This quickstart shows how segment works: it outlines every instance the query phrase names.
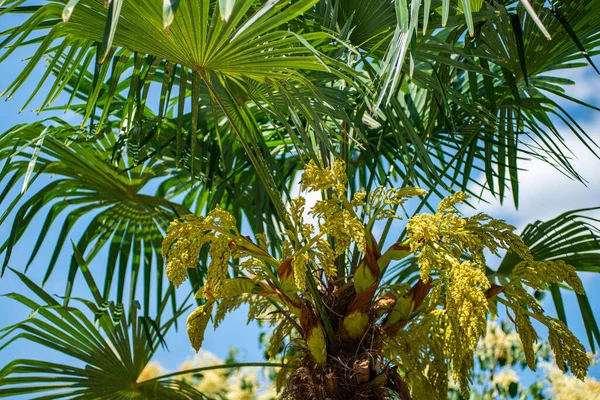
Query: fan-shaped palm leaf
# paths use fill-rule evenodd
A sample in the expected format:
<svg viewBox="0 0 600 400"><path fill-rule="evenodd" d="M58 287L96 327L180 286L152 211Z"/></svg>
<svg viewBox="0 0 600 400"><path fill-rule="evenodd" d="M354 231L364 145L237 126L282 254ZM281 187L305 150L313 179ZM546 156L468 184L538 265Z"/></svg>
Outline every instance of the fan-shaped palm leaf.
<svg viewBox="0 0 600 400"><path fill-rule="evenodd" d="M184 382L171 379L138 382L138 378L158 347L164 335L186 308L180 307L172 317L162 322L161 317L170 296L164 297L159 305L159 312L154 319L137 316L137 309L134 304L127 310L109 303L103 303L101 297L96 296L95 302L81 299L84 309L63 306L55 299L21 273L15 272L21 280L39 301L20 293L11 293L6 295L32 310L28 319L4 329L0 338L2 342L0 349L24 340L49 348L72 358L74 362L83 364L62 364L49 361L24 359L13 360L0 370L0 397L12 396L20 394L39 394L35 399L82 398L145 398L182 399L203 398L202 394ZM93 293L99 293L88 271L86 278Z"/></svg>
<svg viewBox="0 0 600 400"><path fill-rule="evenodd" d="M27 296L20 293L9 293L8 297L31 309L31 314L26 320L0 330L0 349L25 341L50 349L72 358L73 363L63 364L50 361L26 359L14 359L0 370L0 397L40 394L34 399L57 399L61 398L94 399L152 398L157 399L202 399L207 398L193 386L175 377L220 368L235 368L247 366L278 366L272 363L232 363L180 371L147 379L141 378L144 370L157 350L168 330L174 326L175 322L189 307L178 306L167 320L164 316L173 286L161 300L155 317L138 316L138 303L133 301L128 309L103 300L82 256L76 252L93 299L72 299L82 303L82 308L64 306L23 274L14 271L34 296Z"/></svg>
<svg viewBox="0 0 600 400"><path fill-rule="evenodd" d="M0 222L5 223L13 219L10 234L0 248L5 253L3 272L8 264L14 247L29 230L31 221L42 211L46 217L37 240L33 246L27 267L33 262L52 228L56 229L61 216L66 216L56 240L55 250L47 266L44 282L50 277L74 225L89 216L94 215L78 241L78 248L92 258L105 246L109 246L109 251L102 297L111 298L113 281L117 281L116 302L124 303L127 274L131 283L130 298L135 296L139 277L143 275L144 306L149 307L152 275L157 275L155 292L159 298L163 295L162 282L163 270L162 259L158 257L163 231L173 218L189 212L187 208L164 198L141 193L151 180L165 173L165 166L154 161L141 164L123 172L127 162L111 163L109 150L115 144L110 137L86 143L83 135L67 125L48 127L33 124L24 126L3 135L0 139L0 155L5 161L2 172L3 190L0 201L7 203ZM73 257L67 280L66 297L70 294L77 270L77 263ZM24 190L27 186L39 181L44 186L32 193ZM21 179L25 180L21 193L11 197ZM134 258L128 275L129 263L131 252ZM38 147L30 148L27 143L37 143Z"/></svg>

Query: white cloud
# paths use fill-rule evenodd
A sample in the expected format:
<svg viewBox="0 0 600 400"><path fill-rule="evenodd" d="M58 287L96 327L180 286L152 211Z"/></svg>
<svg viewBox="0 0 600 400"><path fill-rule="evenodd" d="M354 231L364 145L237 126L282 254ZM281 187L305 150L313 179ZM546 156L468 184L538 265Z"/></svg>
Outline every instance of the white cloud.
<svg viewBox="0 0 600 400"><path fill-rule="evenodd" d="M589 103L596 106L600 106L600 75L590 66L579 68L570 68L561 70L553 71L547 75L558 77L566 78L575 82L575 85L564 87L567 95ZM593 60L596 66L600 66L600 56L595 56ZM559 100L559 102L566 106L565 101ZM554 99L560 99L558 97L554 97Z"/></svg>
<svg viewBox="0 0 600 400"><path fill-rule="evenodd" d="M596 106L600 105L600 77L590 66L585 68L569 69L554 72L550 75L569 79L575 82L575 85L564 87L567 95L589 103Z"/></svg>
<svg viewBox="0 0 600 400"><path fill-rule="evenodd" d="M304 222L312 224L318 230L318 221L311 213L310 215L310 210L315 206L318 201L322 200L322 194L318 191L301 191L301 187L300 182L303 171L302 171L296 175L293 183L291 189L290 194L291 198L304 197L306 201L306 203L303 214Z"/></svg>
<svg viewBox="0 0 600 400"><path fill-rule="evenodd" d="M527 223L540 219L545 220L555 217L564 212L575 209L600 206L600 160L575 137L563 131L566 147L571 150L574 156L571 162L576 171L587 181L587 185L567 177L546 162L536 159L522 162L520 166L526 170L519 172L519 210L515 209L510 195L503 206L490 195L485 196L488 203L481 202L476 204L476 208L493 216L504 219L520 228L524 227ZM600 114L582 126L591 137L597 139L600 135Z"/></svg>

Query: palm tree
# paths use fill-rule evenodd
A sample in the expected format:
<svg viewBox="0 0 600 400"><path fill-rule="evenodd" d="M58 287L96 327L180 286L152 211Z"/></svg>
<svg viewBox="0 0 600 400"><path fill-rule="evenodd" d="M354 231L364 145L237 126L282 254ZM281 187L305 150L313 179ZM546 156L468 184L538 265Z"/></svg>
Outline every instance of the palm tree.
<svg viewBox="0 0 600 400"><path fill-rule="evenodd" d="M357 0L221 1L46 1L4 0L0 18L9 21L12 15L26 15L26 22L12 25L1 33L0 63L9 61L15 49L34 48L22 71L2 94L8 99L27 82L38 81L24 107L36 101L39 113L71 110L82 116L76 126L54 116L11 129L0 136L4 187L0 199L5 206L0 223L11 224L11 234L2 245L5 272L14 246L25 239L36 214L47 217L28 264L32 264L60 214L67 214L43 280L48 280L77 220L93 217L83 234L77 238L66 284L64 307L69 307L72 286L81 267L77 252L90 261L106 246L109 253L106 271L93 271L104 283L101 300L128 305L141 296L143 317L151 318L150 304L160 305L165 296L180 305L171 286L163 285L164 267L158 250L169 221L190 213L200 214L219 206L247 225L254 234L266 234L274 251L281 246L281 232L290 228L286 211L299 173L310 159L326 167L338 158L345 161L350 197L361 188L371 193L377 185L419 186L430 190L406 216L433 207L448 191L463 190L479 200L488 192L503 201L509 190L516 206L519 199L519 165L525 158L541 158L575 179L582 180L570 164L564 143L554 121L561 120L593 153L597 146L570 114L555 101L557 96L580 106L597 109L564 93L568 80L551 75L560 69L585 67L598 49L600 6L591 1L482 1L363 1ZM598 272L596 232L592 226L569 214L524 232L524 240L541 246L536 258L566 259L580 270ZM386 282L414 282L416 268L411 257L389 267ZM586 295L579 302L592 349L600 334ZM188 271L194 292L204 284L209 253L202 250L197 267ZM561 320L566 320L559 284L549 287ZM563 240L535 242L556 229L556 224L564 224ZM516 262L508 257L498 271L489 270L489 276L509 275ZM42 60L47 60L46 71L38 78L35 71ZM37 179L43 187L32 194L27 188ZM393 231L386 223L379 247ZM402 242L406 231L389 240ZM7 365L4 375L15 372Z"/></svg>

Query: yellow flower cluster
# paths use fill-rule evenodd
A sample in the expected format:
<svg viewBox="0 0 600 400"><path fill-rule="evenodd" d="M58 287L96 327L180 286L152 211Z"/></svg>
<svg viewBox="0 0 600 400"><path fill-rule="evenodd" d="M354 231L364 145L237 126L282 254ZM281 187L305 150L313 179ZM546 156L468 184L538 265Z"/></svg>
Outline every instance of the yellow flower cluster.
<svg viewBox="0 0 600 400"><path fill-rule="evenodd" d="M396 215L396 210L393 206L397 206L402 204L407 200L413 197L422 195L428 192L420 188L416 187L393 188L389 189L382 186L379 186L368 195L366 203L357 201L357 200L355 195L354 203L364 205L366 206L366 213L370 216L372 220L382 220L390 218L396 218L400 219L400 217Z"/></svg>
<svg viewBox="0 0 600 400"><path fill-rule="evenodd" d="M469 253L473 261L484 268L486 263L483 252L486 248L494 254L498 254L499 249L515 251L523 260L532 261L529 251L518 236L514 232L515 228L501 220L496 220L482 213L469 217L462 216L455 207L468 197L460 191L440 201L436 214L432 215L427 213L412 217L407 224L407 229L412 251L417 253L422 273L422 280L428 280L432 265L439 265L439 252L445 253L454 257L463 253Z"/></svg>
<svg viewBox="0 0 600 400"><path fill-rule="evenodd" d="M294 274L294 279L296 286L298 290L303 291L305 287L306 283L306 274L308 270L308 261L309 261L307 253L300 253L293 256L292 262L292 266Z"/></svg>
<svg viewBox="0 0 600 400"><path fill-rule="evenodd" d="M356 215L350 210L343 208L337 200L332 199L318 201L310 212L319 220L319 227L320 231L336 239L336 248L335 252L336 256L344 253L350 247L352 240L356 243L358 248L361 252L365 251L366 245L365 230L363 225Z"/></svg>
<svg viewBox="0 0 600 400"><path fill-rule="evenodd" d="M290 209L289 213L292 218L292 220L302 236L307 238L313 235L314 228L311 224L305 223L303 217L306 201L307 200L303 197L292 198L290 205Z"/></svg>
<svg viewBox="0 0 600 400"><path fill-rule="evenodd" d="M503 293L506 298L515 306L522 307L526 309L531 310L533 313L542 315L544 312L538 300L536 300L518 280L512 280L513 284L509 284L505 289Z"/></svg>
<svg viewBox="0 0 600 400"><path fill-rule="evenodd" d="M217 245L218 249L228 253L219 255L211 251L211 257L217 256L218 260L214 267L223 268L222 261L224 257L229 258L229 251L223 243L225 237L231 232L235 235L240 235L237 231L235 218L226 211L217 206L214 210L210 211L205 218L196 216L192 214L184 216L179 220L171 222L162 244L162 255L167 261L167 278L177 287L187 279L187 269L193 269L197 267L200 248L208 242L220 241ZM218 236L217 232L224 236Z"/></svg>
<svg viewBox="0 0 600 400"><path fill-rule="evenodd" d="M210 249L211 262L208 268L206 278L206 282L203 289L204 297L210 299L217 299L223 296L222 290L223 284L228 274L228 262L231 256L229 245L230 240L228 236L224 235L219 235L212 241L212 245Z"/></svg>
<svg viewBox="0 0 600 400"><path fill-rule="evenodd" d="M326 240L321 239L316 242L315 250L312 250L311 253L319 262L324 272L328 276L336 276L337 270L335 263L335 259L336 255L330 245Z"/></svg>
<svg viewBox="0 0 600 400"><path fill-rule="evenodd" d="M275 328L271 334L268 345L268 354L270 359L275 359L277 355L283 347L285 339L290 337L292 333L294 327L286 320L282 320Z"/></svg>
<svg viewBox="0 0 600 400"><path fill-rule="evenodd" d="M507 295L509 302L506 304L515 312L515 323L517 331L521 339L528 365L534 371L536 367L535 362L535 353L533 345L538 339L537 334L530 320L530 316L540 322L548 328L549 334L548 339L550 346L553 351L558 364L562 370L566 372L565 364L568 364L573 374L580 379L584 379L590 365L590 361L585 351L585 347L581 343L573 334L562 321L556 319L543 314L543 310L538 306L530 311L522 307L520 303L525 295L529 297L529 304L535 301L532 296L527 293L523 294L524 288L518 297Z"/></svg>
<svg viewBox="0 0 600 400"><path fill-rule="evenodd" d="M515 326L521 340L522 345L526 358L527 363L530 369L534 371L536 370L536 360L535 356L534 343L537 342L538 336L530 320L521 308L514 308L515 314Z"/></svg>
<svg viewBox="0 0 600 400"><path fill-rule="evenodd" d="M573 374L581 380L586 376L590 363L585 352L585 348L566 326L563 322L545 315L542 308L533 296L527 292L521 283L538 290L545 289L552 284L561 283L567 283L578 294L584 294L583 286L573 267L560 260L558 261L523 261L514 268L511 275L511 286L506 289L504 294L508 301L507 305L514 311L517 330L521 338L529 367L535 371L535 360L533 344L537 339L537 335L530 321L530 316L546 326L549 331L549 343L555 355L558 364L565 372L565 363L569 364Z"/></svg>
<svg viewBox="0 0 600 400"><path fill-rule="evenodd" d="M187 331L192 347L197 351L201 348L204 337L205 330L209 322L213 308L215 302L209 301L195 309L189 316L186 321L187 327Z"/></svg>
<svg viewBox="0 0 600 400"><path fill-rule="evenodd" d="M250 301L251 297L245 294L241 295L235 296L219 302L213 319L213 325L215 329L219 326L224 319L226 315L237 309L242 305Z"/></svg>
<svg viewBox="0 0 600 400"><path fill-rule="evenodd" d="M211 237L204 235L205 227L204 218L193 215L186 215L180 220L176 220L171 223L162 244L162 252L163 258L168 258L166 269L166 273L168 278L176 287L182 284L188 277L187 270L196 268L198 263L198 255L203 244L211 240Z"/></svg>
<svg viewBox="0 0 600 400"><path fill-rule="evenodd" d="M567 284L578 294L584 294L583 285L574 268L566 263L562 260L554 261L547 261L521 262L512 270L512 277L520 280L528 286L535 289L542 290L547 288L548 284L559 283L563 282Z"/></svg>
<svg viewBox="0 0 600 400"><path fill-rule="evenodd" d="M446 300L446 308L451 334L446 337L455 380L459 383L463 393L468 393L468 377L473 366L473 354L480 337L485 333L488 304L485 292L490 286L489 282L482 269L470 262L455 262L445 274Z"/></svg>
<svg viewBox="0 0 600 400"><path fill-rule="evenodd" d="M305 170L302 176L302 182L301 180L302 189L307 189L311 191L327 190L332 188L336 190L340 196L345 194L347 181L346 166L344 162L340 160L335 160L331 169L319 167L312 159L305 166Z"/></svg>
<svg viewBox="0 0 600 400"><path fill-rule="evenodd" d="M554 352L557 366L564 372L566 372L566 363L568 363L572 374L576 377L583 381L586 376L590 364L590 360L586 353L585 347L581 343L573 334L562 321L550 317L546 317L547 325L549 329L549 335L548 340L550 345Z"/></svg>
<svg viewBox="0 0 600 400"><path fill-rule="evenodd" d="M250 257L240 262L239 267L241 270L245 271L250 278L259 279L265 279L269 277L267 273L265 272L267 268L266 264L262 261L254 257Z"/></svg>
<svg viewBox="0 0 600 400"><path fill-rule="evenodd" d="M535 369L534 345L538 337L529 318L533 317L548 327L550 334L550 344L559 361L568 363L576 376L585 377L589 363L585 355L584 347L560 321L545 316L539 304L523 285L536 289L545 289L551 284L565 282L578 293L583 293L583 287L573 267L561 261L535 261L528 248L514 232L515 228L503 221L493 219L485 214L478 214L471 217L463 217L456 209L456 205L468 197L459 192L442 200L435 215L425 214L413 217L407 224L409 243L418 261L422 280L426 282L432 279L432 273L438 278L433 285L431 301L436 301L445 288L445 309L448 319L445 336L447 354L452 362L454 377L459 383L464 395L468 390L469 377L473 366L473 355L478 340L485 333L486 317L489 312L486 290L491 286L485 274L486 263L483 250L497 254L500 249L514 251L522 261L515 267L511 276L511 282L504 290L503 295L509 301L503 301L515 312L515 323L530 368ZM468 263L460 260L465 257L469 258Z"/></svg>

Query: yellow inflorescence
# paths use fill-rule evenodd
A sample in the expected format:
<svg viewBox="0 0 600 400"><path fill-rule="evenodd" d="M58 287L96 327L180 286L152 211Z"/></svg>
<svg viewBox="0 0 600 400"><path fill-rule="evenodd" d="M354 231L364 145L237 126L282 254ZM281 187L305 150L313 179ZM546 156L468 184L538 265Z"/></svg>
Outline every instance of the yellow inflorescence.
<svg viewBox="0 0 600 400"><path fill-rule="evenodd" d="M549 336L548 340L550 345L554 352L557 366L564 372L566 372L565 364L568 364L573 375L583 381L590 365L590 360L586 352L585 348L581 343L573 334L562 321L550 317L546 317L547 325L549 329Z"/></svg>
<svg viewBox="0 0 600 400"><path fill-rule="evenodd" d="M332 277L337 275L337 269L335 263L335 253L328 242L325 240L321 239L317 241L314 251L312 253L316 258L323 269L324 273L328 276Z"/></svg>
<svg viewBox="0 0 600 400"><path fill-rule="evenodd" d="M214 304L214 302L210 301L199 307L189 315L186 322L187 326L188 337L189 337L192 347L197 351L201 348L204 338L204 334L206 327L209 323Z"/></svg>
<svg viewBox="0 0 600 400"><path fill-rule="evenodd" d="M168 252L168 261L166 271L168 279L176 286L180 285L188 278L187 269L191 269L196 268L198 261L198 254L202 245L211 240L212 237L205 235L206 226L204 218L193 215L186 215L180 220L172 221L168 229L167 234L163 241L162 248L163 257L166 258Z"/></svg>
<svg viewBox="0 0 600 400"><path fill-rule="evenodd" d="M561 261L536 261L510 224L481 213L465 218L455 207L468 197L460 191L442 200L435 214L423 214L412 217L407 224L408 244L418 262L422 284L427 284L428 298L419 300L423 305L414 310L412 302L402 317L402 329L388 332L389 340L383 343L384 355L406 373L404 377L411 387L414 398L446 398L449 370L466 398L478 344L486 332L487 316L501 303L512 310L517 331L530 367L535 370L534 344L538 337L529 318L536 319L549 329L549 341L561 369L567 363L575 376L583 379L590 364L584 348L562 322L546 316L528 288L543 290L553 284L566 283L578 293L583 294L583 287L573 267ZM323 277L337 277L337 262L355 246L360 252L367 253L367 243L371 249L370 229L375 220L395 218L395 209L409 198L426 193L417 187L397 189L378 188L370 193L358 191L351 200L347 198L346 164L336 160L331 169L323 169L310 160L302 177L302 188L311 191L329 190L327 198L317 202L310 212L316 219L317 227L304 221L306 201L302 196L291 200L289 210L291 224L274 243L282 243L277 260L268 253L269 245L264 235L257 235L257 244L238 232L236 218L218 207L204 218L188 215L170 225L161 250L167 261L167 277L178 287L187 277L187 269L197 267L200 248L210 242L210 261L205 284L197 295L209 300L188 317L188 333L194 349L200 348L215 301L219 301L215 325L228 313L246 302L250 305L249 319L260 319L272 322L282 322L282 313L273 313L273 302L278 300L292 318L301 314L295 300L312 301L305 294L308 278L311 288L324 286L333 281ZM486 274L487 268L484 251L498 254L500 250L513 251L522 261L513 270L508 284L492 286ZM351 337L359 337L372 320L372 313L361 310L347 315L342 321ZM324 331L303 337L308 347L319 364L327 363ZM286 325L274 333L271 355L275 357L285 336L289 336L294 324L286 320ZM229 261L233 258L237 273L236 278L228 278ZM354 271L355 288L361 274L377 272L358 269ZM372 275L372 282L378 282L381 277ZM366 216L364 225L358 214Z"/></svg>
<svg viewBox="0 0 600 400"><path fill-rule="evenodd" d="M344 161L336 160L333 165L333 168L327 169L320 168L312 159L305 166L305 170L302 176L302 188L314 191L334 189L341 195L345 194L347 179L345 169L345 165Z"/></svg>
<svg viewBox="0 0 600 400"><path fill-rule="evenodd" d="M352 241L354 241L361 252L364 252L366 247L365 230L363 225L356 215L349 210L341 208L339 201L323 200L316 203L311 212L313 215L319 219L319 227L320 231L336 239L336 255L340 255L350 247Z"/></svg>
<svg viewBox="0 0 600 400"><path fill-rule="evenodd" d="M576 293L580 294L584 293L583 285L574 268L561 260L556 261L521 262L512 270L512 276L519 278L530 287L535 289L542 290L546 288L548 284L559 283L563 282L569 285Z"/></svg>
<svg viewBox="0 0 600 400"><path fill-rule="evenodd" d="M527 363L530 369L535 371L536 367L535 360L535 356L534 343L537 343L538 336L531 322L524 312L519 308L515 308L515 324L517 332L519 335L526 358Z"/></svg>
<svg viewBox="0 0 600 400"><path fill-rule="evenodd" d="M458 202L463 201L467 196L459 192L441 201L436 215L424 214L412 217L407 225L411 248L417 255L420 261L427 262L426 258L433 257L441 251L450 255L466 253L470 254L474 262L484 267L485 263L483 252L486 248L494 254L498 254L498 249L502 249L514 251L523 259L527 261L533 261L526 246L514 232L515 228L503 221L493 219L487 215L482 213L469 217L462 216L455 207ZM435 247L436 252L427 251L428 247ZM430 260L429 264L433 264L435 260Z"/></svg>
<svg viewBox="0 0 600 400"><path fill-rule="evenodd" d="M451 334L446 337L455 378L459 383L463 393L468 393L468 377L473 367L473 355L479 340L485 331L488 309L488 304L485 292L490 286L489 282L482 269L470 262L456 262L450 267L445 276L446 296L446 307Z"/></svg>
<svg viewBox="0 0 600 400"><path fill-rule="evenodd" d="M308 255L304 253L299 253L294 256L292 260L292 266L294 273L294 279L296 286L300 291L304 291L306 284L306 273L308 270Z"/></svg>
<svg viewBox="0 0 600 400"><path fill-rule="evenodd" d="M381 186L369 193L365 204L367 213L374 220L382 220L390 218L401 218L396 215L396 208L391 206L397 206L402 204L407 200L413 197L422 195L428 193L421 188L415 187L393 188L389 189Z"/></svg>
<svg viewBox="0 0 600 400"><path fill-rule="evenodd" d="M473 354L478 340L485 333L486 317L489 312L486 291L491 285L485 274L486 262L484 255L486 249L496 255L501 248L515 252L522 261L515 267L511 276L511 282L502 294L509 300L505 303L514 311L516 325L530 368L535 369L535 358L533 345L537 340L537 334L528 318L532 316L549 328L551 346L555 352L557 359L568 363L576 376L584 377L589 365L582 345L561 322L545 316L539 304L523 285L536 289L546 289L551 284L565 282L578 293L583 293L583 287L573 267L561 261L535 261L528 248L514 232L515 228L503 221L493 219L485 214L477 214L471 217L464 217L456 209L456 205L468 197L460 192L452 195L441 201L436 214L424 214L410 218L407 227L410 246L418 261L422 280L426 282L434 275L439 278L433 285L432 301L445 289L445 308L448 318L445 339L455 378L460 384L461 390L466 394L473 363ZM470 258L469 262L460 261L465 256Z"/></svg>
<svg viewBox="0 0 600 400"><path fill-rule="evenodd" d="M205 297L219 299L222 295L222 290L223 284L228 275L228 262L231 256L229 245L230 240L228 236L224 235L220 235L216 239L212 241L212 245L210 249L211 262L208 267L204 291Z"/></svg>
<svg viewBox="0 0 600 400"><path fill-rule="evenodd" d="M219 326L224 319L226 315L233 311L237 309L242 305L248 302L251 296L244 294L243 295L235 296L219 302L213 321L213 325L215 329Z"/></svg>

